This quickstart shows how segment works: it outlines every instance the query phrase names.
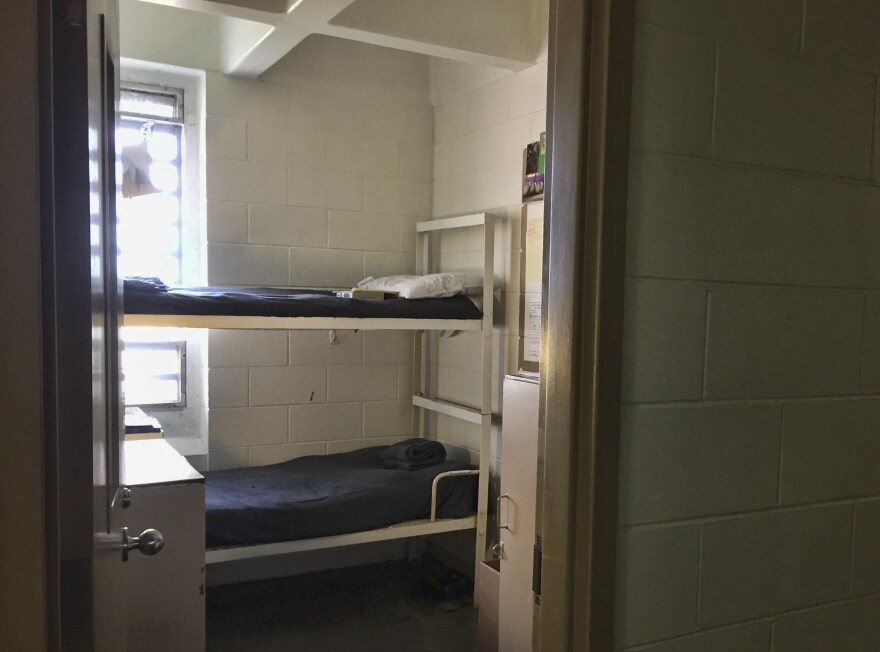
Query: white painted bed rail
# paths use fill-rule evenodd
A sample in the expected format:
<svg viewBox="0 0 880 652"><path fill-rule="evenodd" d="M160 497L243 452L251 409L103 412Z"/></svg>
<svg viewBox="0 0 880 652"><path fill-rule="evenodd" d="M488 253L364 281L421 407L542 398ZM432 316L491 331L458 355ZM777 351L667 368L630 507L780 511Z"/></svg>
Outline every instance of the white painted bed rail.
<svg viewBox="0 0 880 652"><path fill-rule="evenodd" d="M452 471L442 472L435 477L432 483L431 500L431 511L430 522L436 522L437 495L438 487L440 481L446 478L470 475L479 475L479 470L454 470Z"/></svg>
<svg viewBox="0 0 880 652"><path fill-rule="evenodd" d="M427 519L406 522L380 529L294 541L213 549L207 549L205 557L206 564L212 564L249 559L259 558L368 543L472 529L476 527L476 516L471 516L460 519L440 519L433 522Z"/></svg>
<svg viewBox="0 0 880 652"><path fill-rule="evenodd" d="M480 226L486 223L487 214L483 213L469 215L445 218L433 220L418 222L416 226L417 233L424 233L434 231Z"/></svg>
<svg viewBox="0 0 880 652"><path fill-rule="evenodd" d="M412 400L414 406L445 415L478 425L481 425L485 416L478 410L451 402L433 399L418 395L413 395Z"/></svg>
<svg viewBox="0 0 880 652"><path fill-rule="evenodd" d="M285 330L443 330L478 331L482 329L482 320L383 318L304 317L229 316L215 315L178 315L124 314L122 326L192 328L229 329Z"/></svg>

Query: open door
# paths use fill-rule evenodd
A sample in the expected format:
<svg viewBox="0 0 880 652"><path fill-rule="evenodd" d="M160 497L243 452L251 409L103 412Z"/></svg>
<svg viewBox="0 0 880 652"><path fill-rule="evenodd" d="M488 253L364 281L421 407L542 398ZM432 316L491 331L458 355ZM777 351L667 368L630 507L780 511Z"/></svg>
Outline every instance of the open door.
<svg viewBox="0 0 880 652"><path fill-rule="evenodd" d="M115 137L118 96L118 18L116 0L55 0L52 4L51 41L51 141L43 144L43 156L51 159L51 211L44 213L43 248L45 358L54 369L47 391L55 408L52 420L57 456L54 470L57 531L59 639L62 649L124 651L126 642L123 505L121 438L123 413L120 372L119 329L122 294L117 280L116 213L117 174Z"/></svg>
<svg viewBox="0 0 880 652"><path fill-rule="evenodd" d="M89 98L89 132L98 134L97 142L90 143L90 195L101 199L90 203L91 292L92 318L91 342L93 371L92 398L93 543L93 624L96 650L126 649L126 590L123 563L127 553L122 514L124 503L121 469L124 409L121 392L119 329L122 307L121 290L117 272L116 209L117 184L115 131L119 92L118 73L118 19L114 2L95 0L87 5L88 76Z"/></svg>

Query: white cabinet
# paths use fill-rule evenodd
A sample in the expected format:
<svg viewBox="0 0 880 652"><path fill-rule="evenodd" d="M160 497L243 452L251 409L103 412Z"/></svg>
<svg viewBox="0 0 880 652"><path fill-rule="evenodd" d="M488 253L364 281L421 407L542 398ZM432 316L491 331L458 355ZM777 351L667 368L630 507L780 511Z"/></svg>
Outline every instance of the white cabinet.
<svg viewBox="0 0 880 652"><path fill-rule="evenodd" d="M132 550L125 565L128 608L128 652L159 650L197 652L205 649L204 555L205 551L204 507L204 479L164 439L125 442L125 485L131 490L131 504L124 512L125 524L131 536L138 536L144 529L153 528L160 531L164 538L164 548L155 556L146 556Z"/></svg>
<svg viewBox="0 0 880 652"><path fill-rule="evenodd" d="M539 387L537 379L508 375L504 380L501 456L501 482L497 516L502 547L499 588L499 650L506 652L530 652L532 647L533 604L532 575L535 534L537 478Z"/></svg>

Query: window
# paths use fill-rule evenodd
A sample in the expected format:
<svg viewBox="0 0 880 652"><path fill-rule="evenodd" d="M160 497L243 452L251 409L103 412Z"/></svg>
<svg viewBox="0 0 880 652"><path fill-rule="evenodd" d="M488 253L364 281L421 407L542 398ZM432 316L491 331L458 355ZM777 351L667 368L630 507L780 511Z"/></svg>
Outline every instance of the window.
<svg viewBox="0 0 880 652"><path fill-rule="evenodd" d="M118 261L121 275L157 276L167 283L197 286L206 284L206 267L204 168L204 72L126 59L122 59L118 146L134 148L122 153L136 155L137 173L131 179L132 156L122 156L122 196L118 201ZM207 332L197 329L147 328L124 327L121 331L123 386L127 406L138 406L161 423L168 442L182 455L204 455L207 451L208 405Z"/></svg>
<svg viewBox="0 0 880 652"><path fill-rule="evenodd" d="M182 280L182 208L183 91L148 90L140 84L138 88L122 86L118 140L123 152L123 198L118 201L118 221L119 271L124 276L157 276L169 284L180 284ZM136 196L125 198L126 169L129 165L146 174L145 185L135 189Z"/></svg>
<svg viewBox="0 0 880 652"><path fill-rule="evenodd" d="M120 113L130 116L138 116L148 120L161 119L179 124L183 124L183 91L179 89L161 87L145 84L139 84L132 82L124 82L120 94Z"/></svg>
<svg viewBox="0 0 880 652"><path fill-rule="evenodd" d="M155 276L170 284L182 284L183 218L182 203L183 181L183 91L139 84L124 84L121 90L119 127L117 141L122 149L123 173L123 197L117 203L118 266L121 276ZM186 341L144 341L135 339L129 331L123 334L122 373L126 406L160 406L181 408L186 406Z"/></svg>
<svg viewBox="0 0 880 652"><path fill-rule="evenodd" d="M143 341L131 340L126 342L122 354L122 366L131 372L124 375L123 388L127 406L156 406L186 408L186 341Z"/></svg>

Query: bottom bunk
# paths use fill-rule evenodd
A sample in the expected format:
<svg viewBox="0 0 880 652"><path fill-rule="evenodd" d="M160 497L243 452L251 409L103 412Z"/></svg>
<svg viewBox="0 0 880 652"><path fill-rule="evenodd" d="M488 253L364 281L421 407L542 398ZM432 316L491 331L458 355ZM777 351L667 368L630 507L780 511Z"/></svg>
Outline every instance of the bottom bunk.
<svg viewBox="0 0 880 652"><path fill-rule="evenodd" d="M416 468L407 463L388 459L390 447L372 447L339 454L303 457L268 466L205 473L207 563L213 563L432 534L475 528L478 485L477 471L463 463L443 460Z"/></svg>

